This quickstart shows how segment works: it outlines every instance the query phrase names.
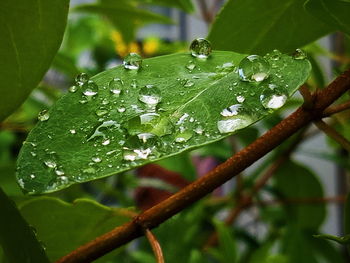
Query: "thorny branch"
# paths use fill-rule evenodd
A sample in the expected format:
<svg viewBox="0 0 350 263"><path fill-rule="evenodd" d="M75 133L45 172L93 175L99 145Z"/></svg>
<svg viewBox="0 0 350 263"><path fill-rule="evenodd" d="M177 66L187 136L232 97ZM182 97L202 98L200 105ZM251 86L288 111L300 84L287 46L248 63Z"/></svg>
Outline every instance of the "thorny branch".
<svg viewBox="0 0 350 263"><path fill-rule="evenodd" d="M205 175L162 202L143 212L136 217L130 222L118 227L88 243L78 248L69 254L58 260L56 263L86 263L95 260L109 252L143 235L143 228L152 229L197 201L239 173L282 143L288 138L310 123L321 118L324 110L350 88L350 70L347 70L335 80L326 88L314 93L314 104L312 108L308 109L301 107L289 116L245 148L240 151Z"/></svg>

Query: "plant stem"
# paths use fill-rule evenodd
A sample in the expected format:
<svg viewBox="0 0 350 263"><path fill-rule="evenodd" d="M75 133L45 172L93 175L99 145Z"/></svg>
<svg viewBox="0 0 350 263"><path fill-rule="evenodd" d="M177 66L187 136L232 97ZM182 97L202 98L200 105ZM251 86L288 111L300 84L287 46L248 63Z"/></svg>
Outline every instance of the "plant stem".
<svg viewBox="0 0 350 263"><path fill-rule="evenodd" d="M145 231L145 235L149 242L152 248L154 254L157 261L157 263L164 263L164 259L161 247L157 239L149 229L146 229Z"/></svg>
<svg viewBox="0 0 350 263"><path fill-rule="evenodd" d="M324 110L323 117L328 117L332 115L343 111L348 110L350 109L350 101L347 101L347 102L337 105L331 106Z"/></svg>
<svg viewBox="0 0 350 263"><path fill-rule="evenodd" d="M90 262L138 237L142 236L145 228L152 229L197 201L239 173L279 145L302 128L321 117L324 109L331 104L345 92L350 89L350 70L348 70L337 78L326 88L314 93L314 105L312 109L305 109L301 107L289 116L252 143L231 157L225 162L162 202L145 211L131 221L123 225L116 228L111 231L80 247L57 261L57 263L85 263Z"/></svg>

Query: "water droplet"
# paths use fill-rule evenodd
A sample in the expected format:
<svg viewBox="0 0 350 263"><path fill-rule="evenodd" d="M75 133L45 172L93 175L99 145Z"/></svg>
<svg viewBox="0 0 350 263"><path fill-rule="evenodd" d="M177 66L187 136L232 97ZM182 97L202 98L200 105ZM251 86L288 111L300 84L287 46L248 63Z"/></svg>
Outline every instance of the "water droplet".
<svg viewBox="0 0 350 263"><path fill-rule="evenodd" d="M220 133L224 134L227 133L233 132L239 129L241 129L251 124L251 121L249 117L240 115L241 116L236 116L222 120L219 120L217 123L217 127Z"/></svg>
<svg viewBox="0 0 350 263"><path fill-rule="evenodd" d="M133 161L143 159L147 159L152 155L158 154L158 151L155 149L160 146L160 142L159 138L155 135L150 133L142 133L137 135L129 137L125 144L123 148L123 159L127 161Z"/></svg>
<svg viewBox="0 0 350 263"><path fill-rule="evenodd" d="M33 174L31 174L30 177L32 179L34 179L36 176Z"/></svg>
<svg viewBox="0 0 350 263"><path fill-rule="evenodd" d="M98 92L98 86L94 81L90 80L88 82L83 85L83 94L86 96L95 96Z"/></svg>
<svg viewBox="0 0 350 263"><path fill-rule="evenodd" d="M96 171L96 169L92 167L90 167L85 169L84 168L83 173L94 174ZM77 178L78 180L80 179L78 178Z"/></svg>
<svg viewBox="0 0 350 263"><path fill-rule="evenodd" d="M103 141L102 144L103 145L105 146L110 144L110 141L111 140L107 139Z"/></svg>
<svg viewBox="0 0 350 263"><path fill-rule="evenodd" d="M276 85L270 84L266 87L264 87L264 89L260 96L260 100L262 104L265 108L276 109L282 107L285 103L288 97L287 93L288 94L286 89L282 87L277 87Z"/></svg>
<svg viewBox="0 0 350 263"><path fill-rule="evenodd" d="M245 101L245 97L241 95L238 95L236 98L237 102L242 103Z"/></svg>
<svg viewBox="0 0 350 263"><path fill-rule="evenodd" d="M96 157L92 157L92 161L96 163L98 163L102 162L102 159L100 157L94 156Z"/></svg>
<svg viewBox="0 0 350 263"><path fill-rule="evenodd" d="M102 116L106 115L109 111L107 109L101 108L97 110L95 111L97 112L95 112L97 116L101 117Z"/></svg>
<svg viewBox="0 0 350 263"><path fill-rule="evenodd" d="M125 112L126 108L125 107L121 107L116 110L119 110L117 111L121 113Z"/></svg>
<svg viewBox="0 0 350 263"><path fill-rule="evenodd" d="M63 170L57 169L55 169L55 174L59 176L61 176L65 174Z"/></svg>
<svg viewBox="0 0 350 263"><path fill-rule="evenodd" d="M266 60L260 56L256 55L251 55L241 60L239 65L239 69L238 70L241 80L245 81L256 82L260 82L264 80L269 77L270 66L267 60Z"/></svg>
<svg viewBox="0 0 350 263"><path fill-rule="evenodd" d="M195 85L195 83L194 82L190 80L186 80L183 86L186 87L191 87Z"/></svg>
<svg viewBox="0 0 350 263"><path fill-rule="evenodd" d="M170 122L168 118L161 118L159 114L155 113L146 113L139 116L137 116L133 118L128 121L128 130L129 134L133 134L132 135L140 133L150 133L154 134L158 136L163 136L163 135L172 133L173 127Z"/></svg>
<svg viewBox="0 0 350 263"><path fill-rule="evenodd" d="M76 130L75 129L71 129L70 132L72 134L76 134Z"/></svg>
<svg viewBox="0 0 350 263"><path fill-rule="evenodd" d="M49 168L56 168L57 165L55 161L50 159L46 160L45 159L44 164Z"/></svg>
<svg viewBox="0 0 350 263"><path fill-rule="evenodd" d="M78 86L76 85L72 85L74 86L69 87L68 91L72 93L74 93L78 90Z"/></svg>
<svg viewBox="0 0 350 263"><path fill-rule="evenodd" d="M33 157L35 157L37 154L34 152L30 152Z"/></svg>
<svg viewBox="0 0 350 263"><path fill-rule="evenodd" d="M145 87L141 88L141 90L139 92L139 100L144 103L153 108L161 101L161 93L159 89L153 85L146 85Z"/></svg>
<svg viewBox="0 0 350 263"><path fill-rule="evenodd" d="M41 110L43 111L39 112L38 116L38 120L41 121L47 121L50 117L49 112L46 110Z"/></svg>
<svg viewBox="0 0 350 263"><path fill-rule="evenodd" d="M270 56L271 60L272 60L276 61L280 59L282 54L281 53L281 52L275 49L276 50L273 50Z"/></svg>
<svg viewBox="0 0 350 263"><path fill-rule="evenodd" d="M102 100L102 104L104 105L108 105L109 104L109 100L105 98L105 99Z"/></svg>
<svg viewBox="0 0 350 263"><path fill-rule="evenodd" d="M137 88L138 84L137 86L137 80L136 79L132 79L130 84L131 88Z"/></svg>
<svg viewBox="0 0 350 263"><path fill-rule="evenodd" d="M234 116L239 114L239 112L241 112L243 108L241 104L236 104L232 105L222 110L220 114L225 117L229 117Z"/></svg>
<svg viewBox="0 0 350 263"><path fill-rule="evenodd" d="M204 131L203 127L201 126L197 126L194 131L196 131L194 132L200 135L202 135Z"/></svg>
<svg viewBox="0 0 350 263"><path fill-rule="evenodd" d="M134 70L138 70L140 67L142 63L142 57L136 53L129 53L124 59L123 64L125 69Z"/></svg>
<svg viewBox="0 0 350 263"><path fill-rule="evenodd" d="M109 121L105 121L96 128L94 132L87 140L88 141L92 140L97 137L104 137L102 138L106 139L106 136L104 132L104 129L107 129L113 127L119 128L120 126L117 122L112 120L107 120Z"/></svg>
<svg viewBox="0 0 350 263"><path fill-rule="evenodd" d="M90 80L88 79L90 79L88 74L85 73L81 73L77 75L75 79L76 85L81 86L82 86Z"/></svg>
<svg viewBox="0 0 350 263"><path fill-rule="evenodd" d="M307 56L305 52L300 49L296 49L292 56L293 56L293 58L297 60L301 60L306 59Z"/></svg>
<svg viewBox="0 0 350 263"><path fill-rule="evenodd" d="M186 68L190 71L192 71L196 66L192 61L188 61L190 62L186 65Z"/></svg>
<svg viewBox="0 0 350 263"><path fill-rule="evenodd" d="M110 92L114 95L119 96L121 93L124 85L123 81L119 78L115 78L113 79L109 82L109 86Z"/></svg>
<svg viewBox="0 0 350 263"><path fill-rule="evenodd" d="M193 40L190 46L190 51L192 56L202 59L206 59L210 54L212 50L211 43L207 40L203 38L198 38L194 40Z"/></svg>
<svg viewBox="0 0 350 263"><path fill-rule="evenodd" d="M175 138L175 142L179 143L183 143L187 141L192 138L193 134L194 133L190 130L185 130L181 132L177 134L176 134Z"/></svg>

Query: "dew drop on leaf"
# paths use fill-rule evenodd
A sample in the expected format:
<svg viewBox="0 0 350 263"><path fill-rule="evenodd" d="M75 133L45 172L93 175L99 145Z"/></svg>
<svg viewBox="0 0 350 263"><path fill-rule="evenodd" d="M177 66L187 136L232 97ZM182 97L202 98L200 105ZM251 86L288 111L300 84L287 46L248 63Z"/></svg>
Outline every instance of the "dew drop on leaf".
<svg viewBox="0 0 350 263"><path fill-rule="evenodd" d="M152 108L156 106L161 100L161 93L159 89L155 86L153 85L147 85L139 90L139 100L147 105Z"/></svg>
<svg viewBox="0 0 350 263"><path fill-rule="evenodd" d="M235 104L233 105L232 105L222 110L220 114L225 117L229 117L233 116L238 115L241 110L242 112L242 108L243 109L241 104Z"/></svg>
<svg viewBox="0 0 350 263"><path fill-rule="evenodd" d="M268 86L264 87L264 89L260 96L260 100L262 104L265 108L273 109L277 109L283 106L288 98L287 94L288 94L286 90L285 89L281 87L277 87L277 86L273 84L269 84Z"/></svg>
<svg viewBox="0 0 350 263"><path fill-rule="evenodd" d="M69 87L68 91L72 93L74 93L78 90L78 86L76 85L71 85L73 86Z"/></svg>
<svg viewBox="0 0 350 263"><path fill-rule="evenodd" d="M270 67L270 66L269 62L262 57L258 55L251 55L246 57L240 62L238 70L240 78L244 81L255 82L260 82L264 80L269 77Z"/></svg>
<svg viewBox="0 0 350 263"><path fill-rule="evenodd" d="M41 110L43 111L39 112L38 116L38 120L41 121L47 121L50 117L49 112L46 110Z"/></svg>
<svg viewBox="0 0 350 263"><path fill-rule="evenodd" d="M241 95L238 95L236 98L237 102L242 103L245 101L245 97Z"/></svg>
<svg viewBox="0 0 350 263"><path fill-rule="evenodd" d="M294 59L299 60L307 59L305 58L307 57L305 52L304 51L300 49L296 49L292 55Z"/></svg>
<svg viewBox="0 0 350 263"><path fill-rule="evenodd" d="M212 50L212 47L210 42L204 38L198 38L194 40L193 40L190 46L190 51L192 56L202 59L206 59L210 54Z"/></svg>
<svg viewBox="0 0 350 263"><path fill-rule="evenodd" d="M84 95L89 97L90 96L95 96L98 92L98 86L94 81L90 80L88 82L83 85L83 93Z"/></svg>
<svg viewBox="0 0 350 263"><path fill-rule="evenodd" d="M227 133L233 132L239 129L241 129L247 126L252 122L250 118L246 116L242 115L237 115L239 116L235 116L228 118L226 118L217 122L217 127L220 133L224 134Z"/></svg>
<svg viewBox="0 0 350 263"><path fill-rule="evenodd" d="M88 79L90 79L88 74L85 73L81 73L77 75L75 79L76 85L81 86L82 86L90 80Z"/></svg>
<svg viewBox="0 0 350 263"><path fill-rule="evenodd" d="M132 70L137 70L141 67L142 61L142 57L136 53L129 53L124 59L123 64L125 69Z"/></svg>
<svg viewBox="0 0 350 263"><path fill-rule="evenodd" d="M109 82L109 86L110 92L114 95L119 96L121 93L124 85L123 81L119 78L115 78L113 79Z"/></svg>

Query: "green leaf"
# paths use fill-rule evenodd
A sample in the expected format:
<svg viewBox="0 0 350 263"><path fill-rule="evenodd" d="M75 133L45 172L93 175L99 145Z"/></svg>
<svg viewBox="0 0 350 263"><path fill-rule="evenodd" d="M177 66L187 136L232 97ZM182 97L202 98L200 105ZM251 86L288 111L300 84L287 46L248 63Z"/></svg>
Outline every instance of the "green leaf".
<svg viewBox="0 0 350 263"><path fill-rule="evenodd" d="M306 10L309 12L321 21L334 28L345 33L350 34L350 2L338 0L309 0L305 5Z"/></svg>
<svg viewBox="0 0 350 263"><path fill-rule="evenodd" d="M306 60L297 60L282 54L279 60L267 57L272 65L269 78L259 84L240 80L237 72L232 64L237 65L244 56L236 53L215 51L207 60L194 59L189 53L182 53L143 60L143 66L139 71L126 69L122 66L100 73L91 79L99 86L97 96L87 96L83 94L87 84L77 91L63 96L50 110L45 116L48 120L39 122L31 132L23 146L18 159L18 182L26 192L37 193L50 192L65 188L70 185L108 176L174 155L224 138L236 131L252 124L274 111L264 107L260 101L260 94L272 91L267 85L272 83L287 96L291 96L310 74L310 63ZM237 95L245 97L237 116L223 117L220 113L227 107L238 103ZM108 86L112 78L119 78L115 84L121 85L121 95L113 94ZM141 102L147 100L146 92L150 92L156 101L161 100L157 107ZM234 125L229 130L223 131L222 125L228 122ZM190 64L196 65L192 71L185 68ZM144 133L151 134L151 138L141 138ZM218 124L221 129L223 133L219 133ZM140 124L142 114L143 125Z"/></svg>
<svg viewBox="0 0 350 263"><path fill-rule="evenodd" d="M218 16L213 25L209 34L209 39L212 43L215 49L226 50L230 50L243 53L265 53L274 49L278 49L283 52L290 52L297 48L305 45L331 32L335 29L322 23L304 10L303 4L306 0L267 0L263 1L247 0L230 0L226 4Z"/></svg>
<svg viewBox="0 0 350 263"><path fill-rule="evenodd" d="M170 18L142 9L138 8L130 4L126 1L121 3L118 1L105 0L98 4L86 4L80 5L75 8L76 11L80 11L98 14L106 16L115 27L120 31L123 36L125 42L128 43L135 39L136 28L149 23L162 23L171 24L172 22Z"/></svg>
<svg viewBox="0 0 350 263"><path fill-rule="evenodd" d="M25 262L32 263L49 263L49 261L42 246L38 241L35 234L32 229L23 218L17 209L13 201L7 197L0 187L0 206L1 210L0 223L0 247L2 247L5 257L9 263L21 263Z"/></svg>
<svg viewBox="0 0 350 263"><path fill-rule="evenodd" d="M186 12L189 13L193 12L194 10L194 6L191 0L140 0L140 2L144 2L148 4L152 4L164 6L175 7L181 9Z"/></svg>
<svg viewBox="0 0 350 263"><path fill-rule="evenodd" d="M350 244L350 234L340 237L328 234L317 234L319 235L314 235L315 238L323 239L327 240L331 240L343 245Z"/></svg>
<svg viewBox="0 0 350 263"><path fill-rule="evenodd" d="M61 43L66 23L69 4L69 0L55 0L51 1L25 0L16 1L10 0L2 0L0 3L0 33L1 37L0 46L0 91L2 95L0 99L0 121L4 119L18 107L38 84L49 67Z"/></svg>
<svg viewBox="0 0 350 263"><path fill-rule="evenodd" d="M289 213L288 219L298 225L298 227L305 229L317 230L323 222L326 215L325 204L308 204L302 203L302 199L315 198L323 198L323 189L318 179L311 169L310 170L299 164L289 161L282 166L276 173L275 180L275 185L277 190L281 195L282 200L284 199L292 201L293 200L300 200L301 204L295 203L287 204L287 208Z"/></svg>
<svg viewBox="0 0 350 263"><path fill-rule="evenodd" d="M92 200L78 199L72 204L67 203L55 198L41 197L24 203L20 208L21 214L36 230L38 238L42 241L45 246L49 259L53 262L59 258L70 252L79 246L91 240L130 220L130 218L127 214L126 210L114 209L103 206ZM99 262L104 262L105 258L101 258Z"/></svg>

